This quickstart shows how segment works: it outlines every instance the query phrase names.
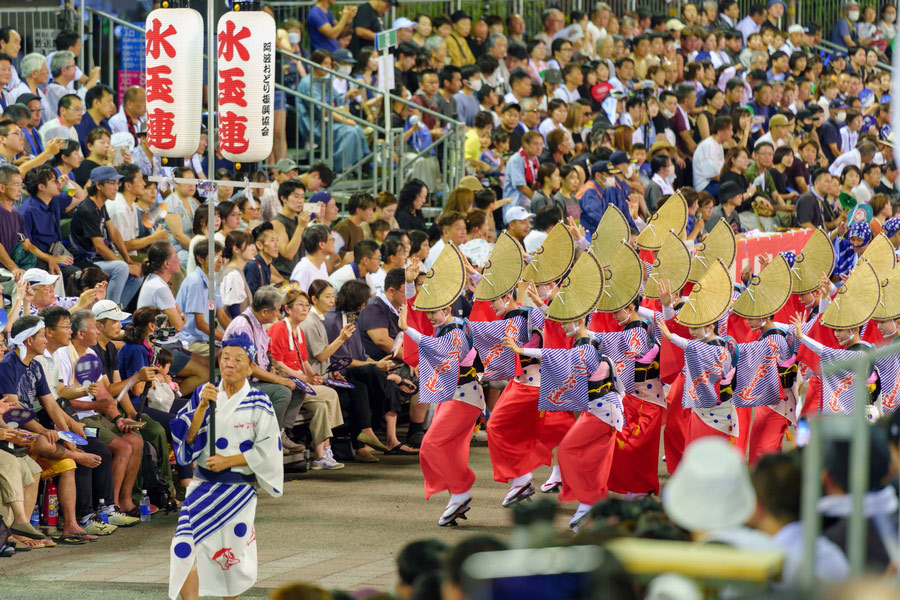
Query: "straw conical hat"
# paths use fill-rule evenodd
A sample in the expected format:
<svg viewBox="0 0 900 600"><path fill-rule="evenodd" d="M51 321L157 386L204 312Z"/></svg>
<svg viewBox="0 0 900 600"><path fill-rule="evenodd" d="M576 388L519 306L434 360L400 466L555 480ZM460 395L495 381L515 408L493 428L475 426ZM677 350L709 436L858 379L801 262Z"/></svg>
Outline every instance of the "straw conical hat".
<svg viewBox="0 0 900 600"><path fill-rule="evenodd" d="M789 264L783 256L777 254L771 263L766 266L759 274L751 277L747 286L735 302L733 308L734 313L746 318L766 318L775 314L785 305L791 294L792 276Z"/></svg>
<svg viewBox="0 0 900 600"><path fill-rule="evenodd" d="M413 307L418 310L425 311L432 311L444 308L454 303L464 290L466 283L466 274L464 258L460 250L450 241L444 247L428 272L414 303Z"/></svg>
<svg viewBox="0 0 900 600"><path fill-rule="evenodd" d="M637 245L644 249L656 250L660 248L665 240L670 229L681 238L686 228L688 213L688 205L680 192L676 192L667 199L661 208L651 216L649 222L637 237Z"/></svg>
<svg viewBox="0 0 900 600"><path fill-rule="evenodd" d="M593 253L589 251L582 254L569 273L563 280L559 292L549 306L547 318L560 322L570 322L584 317L592 312L603 291L604 285L603 270Z"/></svg>
<svg viewBox="0 0 900 600"><path fill-rule="evenodd" d="M606 266L621 241L628 241L630 237L630 229L626 218L617 206L610 204L604 213L592 238L591 246L594 250L595 256L602 265Z"/></svg>
<svg viewBox="0 0 900 600"><path fill-rule="evenodd" d="M674 296L681 290L687 280L691 264L691 257L690 252L680 237L670 232L657 254L649 274L644 290L644 297L658 299L659 295L658 285L661 280L668 280L672 288L671 292Z"/></svg>
<svg viewBox="0 0 900 600"><path fill-rule="evenodd" d="M881 233L871 241L862 255L861 258L870 262L880 280L884 281L892 272L896 264L896 256L894 247L887 236Z"/></svg>
<svg viewBox="0 0 900 600"><path fill-rule="evenodd" d="M881 287L879 280L872 265L867 261L861 260L829 305L823 316L823 323L827 326L834 329L848 329L861 326L871 318L879 304Z"/></svg>
<svg viewBox="0 0 900 600"><path fill-rule="evenodd" d="M604 289L602 295L595 309L602 312L614 312L630 304L639 294L643 280L643 264L634 248L627 243L621 242L614 253L611 262L604 267Z"/></svg>
<svg viewBox="0 0 900 600"><path fill-rule="evenodd" d="M522 277L525 281L533 281L537 286L559 280L572 266L575 256L575 241L566 226L562 223L558 223L552 229L543 243L532 255L532 260L525 268Z"/></svg>
<svg viewBox="0 0 900 600"><path fill-rule="evenodd" d="M678 323L687 327L700 327L709 325L716 322L727 313L733 296L733 285L728 269L721 260L716 259L700 281L696 284L676 317Z"/></svg>
<svg viewBox="0 0 900 600"><path fill-rule="evenodd" d="M887 280L882 280L879 304L871 318L880 321L886 321L900 318L900 266L895 266L889 275Z"/></svg>
<svg viewBox="0 0 900 600"><path fill-rule="evenodd" d="M484 267L483 275L476 288L474 296L474 300L493 300L507 294L516 287L521 278L524 265L521 247L517 241L504 231L499 237Z"/></svg>
<svg viewBox="0 0 900 600"><path fill-rule="evenodd" d="M698 246L697 252L692 261L688 281L695 282L700 281L707 270L713 265L716 259L720 259L728 270L733 263L736 255L736 241L734 233L731 227L723 218L714 226L706 240Z"/></svg>
<svg viewBox="0 0 900 600"><path fill-rule="evenodd" d="M801 294L810 292L819 287L823 277L831 274L835 266L836 258L832 243L826 232L820 228L813 233L796 259L792 272L793 276L792 293Z"/></svg>

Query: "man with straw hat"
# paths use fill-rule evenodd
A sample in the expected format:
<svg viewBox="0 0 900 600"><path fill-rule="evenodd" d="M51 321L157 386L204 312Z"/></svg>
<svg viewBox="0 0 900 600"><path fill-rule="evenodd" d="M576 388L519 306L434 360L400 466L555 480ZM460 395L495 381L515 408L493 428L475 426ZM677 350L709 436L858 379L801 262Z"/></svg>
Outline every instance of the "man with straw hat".
<svg viewBox="0 0 900 600"><path fill-rule="evenodd" d="M783 437L789 425L796 424L797 414L797 400L795 389L797 370L794 342L789 326L774 321L774 315L786 304L791 292L793 262L781 254L771 259L760 257L762 268L760 274L751 276L746 288L734 303L733 313L743 318L756 340L738 344L738 359L732 400L736 408L746 407L746 411L738 411L740 436L737 445L748 448L749 464L753 466L762 455L781 452ZM741 418L747 411L746 420Z"/></svg>
<svg viewBox="0 0 900 600"><path fill-rule="evenodd" d="M608 496L608 477L611 469L616 432L622 430L624 423L623 390L616 374L616 366L602 353L602 342L586 328L586 319L603 294L603 270L591 251L581 256L569 275L564 279L559 293L550 305L547 318L563 323L566 334L575 340L572 349L522 348L512 336L504 337L503 344L519 355L540 360L542 374L539 409L554 411L581 410L582 414L560 443L558 455L562 477L561 501L579 501L579 506L569 524L576 531L581 520L595 503Z"/></svg>
<svg viewBox="0 0 900 600"><path fill-rule="evenodd" d="M399 326L418 346L420 383L419 402L439 405L420 448L420 462L425 481L426 499L445 490L450 492L450 500L438 522L440 526L455 526L458 518L465 519L471 503L471 491L476 476L468 466L469 445L473 429L485 407L484 395L473 364L476 356L467 322L453 317L451 307L466 287L466 272L465 259L453 243L449 242L444 248L426 277L412 307L413 311L422 311L434 329L434 336L424 335L407 324L407 306L400 307Z"/></svg>
<svg viewBox="0 0 900 600"><path fill-rule="evenodd" d="M503 337L513 337L519 346L540 348L543 344L544 314L546 307L542 302L536 303L539 308L520 306L516 300L516 288L522 276L524 262L521 246L504 231L498 240L476 288L474 299L489 301L490 309L499 320L491 321L474 321L470 323L474 344L484 366L483 381L509 381L500 397L488 422L487 434L495 481L511 482L511 488L503 502L503 506L511 506L533 495L532 473L539 465L551 465L551 451L540 439L541 422L537 407L540 389L540 361L530 357L520 358L502 343Z"/></svg>
<svg viewBox="0 0 900 600"><path fill-rule="evenodd" d="M716 260L693 289L675 318L676 322L689 328L691 340L672 333L662 317L657 320L657 325L663 337L685 352L684 387L682 394L682 407L692 410L685 434L685 447L698 438L709 436L731 437L738 434L731 398L733 385L736 344L733 339L720 337L716 334L716 325L727 313L732 301L733 287L730 275L721 260ZM671 295L667 294L660 299L665 309L671 310Z"/></svg>
<svg viewBox="0 0 900 600"><path fill-rule="evenodd" d="M860 352L872 346L860 338L861 329L873 315L880 302L881 286L877 275L869 262L863 259L843 285L825 311L821 319L822 324L833 332L841 348L837 349L828 347L804 332L803 316L795 315L791 322L797 340L816 354L822 362L846 358L853 352ZM855 375L851 370L827 375L821 373L822 387L822 396L819 410L824 414L830 414L850 412L854 401L853 382ZM872 391L877 379L877 372L866 381Z"/></svg>

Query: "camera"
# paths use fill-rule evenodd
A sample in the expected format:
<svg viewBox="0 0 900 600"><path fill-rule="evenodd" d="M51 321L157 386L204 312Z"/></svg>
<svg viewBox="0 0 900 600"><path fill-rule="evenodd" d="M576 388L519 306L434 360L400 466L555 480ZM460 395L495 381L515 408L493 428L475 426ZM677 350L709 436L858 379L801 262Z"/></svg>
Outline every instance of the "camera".
<svg viewBox="0 0 900 600"><path fill-rule="evenodd" d="M174 327L166 325L168 318L164 313L156 316L156 331L149 336L151 342L166 342L171 337L176 336L176 331Z"/></svg>

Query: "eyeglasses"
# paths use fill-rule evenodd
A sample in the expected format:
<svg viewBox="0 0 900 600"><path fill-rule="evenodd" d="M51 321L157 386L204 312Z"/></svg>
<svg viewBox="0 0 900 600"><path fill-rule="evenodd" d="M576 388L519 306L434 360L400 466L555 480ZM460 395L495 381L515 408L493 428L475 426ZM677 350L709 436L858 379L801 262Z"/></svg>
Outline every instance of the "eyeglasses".
<svg viewBox="0 0 900 600"><path fill-rule="evenodd" d="M305 303L299 302L295 304L295 307L301 307L307 309L311 308L309 303Z"/></svg>

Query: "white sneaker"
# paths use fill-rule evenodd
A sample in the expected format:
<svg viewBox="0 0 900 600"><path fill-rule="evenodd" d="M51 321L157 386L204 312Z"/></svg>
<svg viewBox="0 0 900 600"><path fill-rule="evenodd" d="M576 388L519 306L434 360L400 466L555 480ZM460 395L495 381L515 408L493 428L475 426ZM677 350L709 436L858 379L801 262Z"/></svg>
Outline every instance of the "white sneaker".
<svg viewBox="0 0 900 600"><path fill-rule="evenodd" d="M335 470L340 469L346 466L342 463L337 462L331 459L326 456L321 459L317 459L311 462L311 470Z"/></svg>

